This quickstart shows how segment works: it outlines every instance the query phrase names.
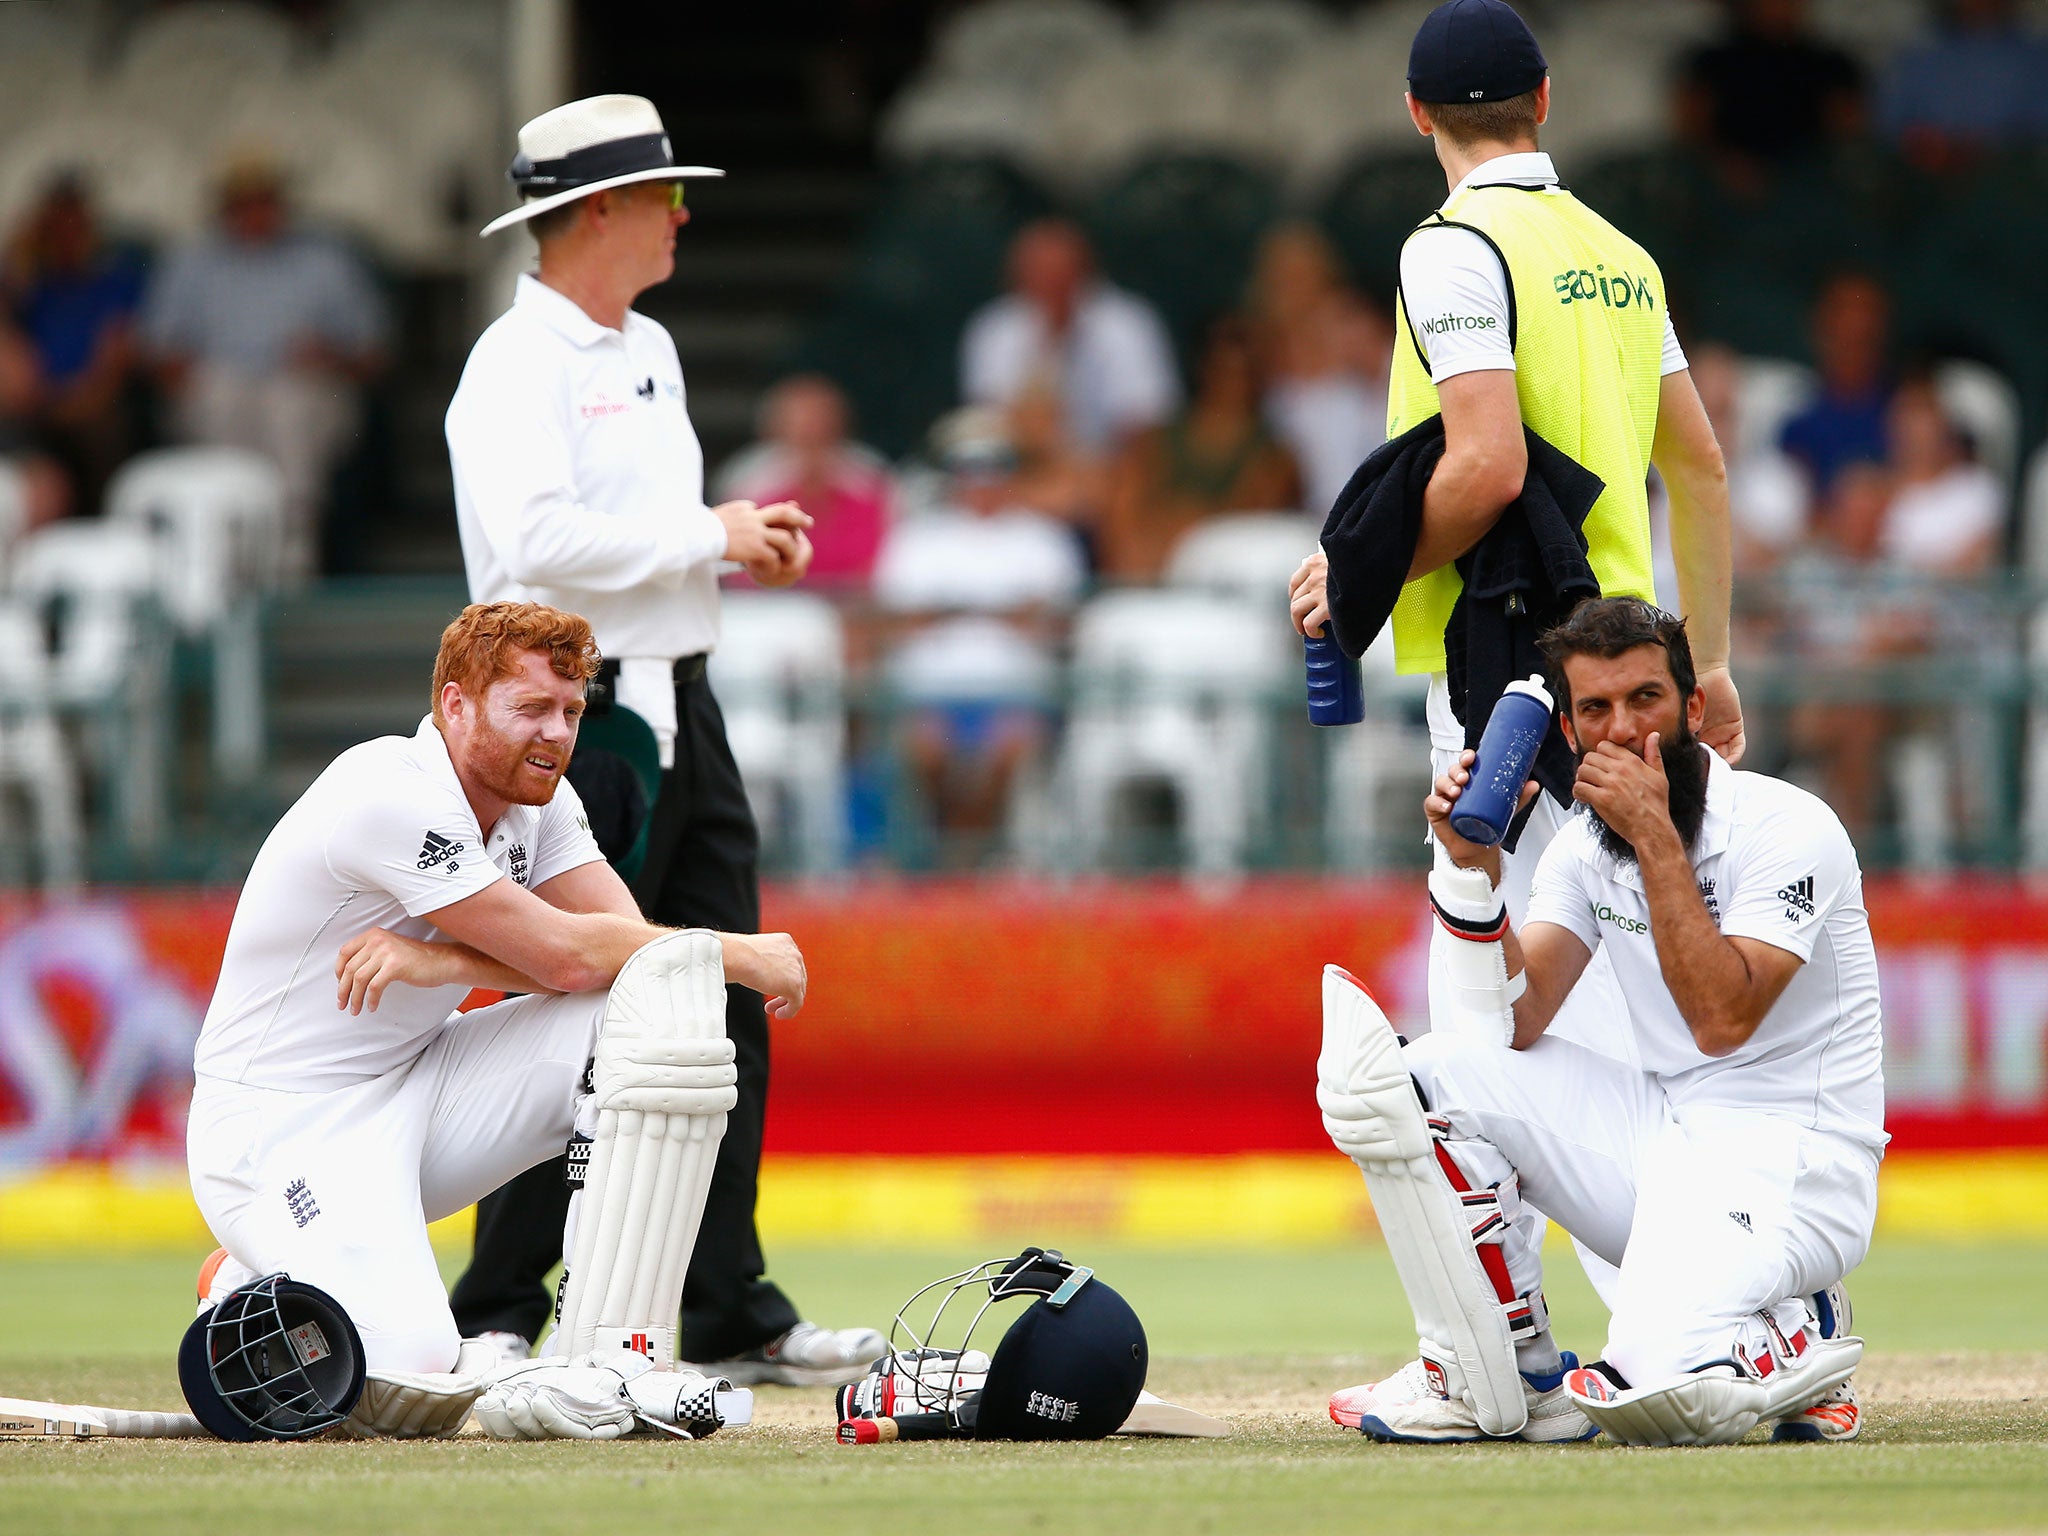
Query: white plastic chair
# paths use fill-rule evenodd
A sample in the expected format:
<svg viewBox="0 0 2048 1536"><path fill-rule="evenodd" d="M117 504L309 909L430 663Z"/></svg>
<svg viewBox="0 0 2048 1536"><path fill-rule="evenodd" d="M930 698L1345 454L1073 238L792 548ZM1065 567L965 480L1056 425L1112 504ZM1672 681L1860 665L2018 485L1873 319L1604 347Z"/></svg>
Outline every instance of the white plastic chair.
<svg viewBox="0 0 2048 1536"><path fill-rule="evenodd" d="M825 874L843 866L847 841L846 786L845 638L840 617L828 600L800 592L750 593L741 591L723 595L720 642L709 664L709 677L725 718L728 739L759 823L781 827L786 802L790 835L804 871Z"/></svg>
<svg viewBox="0 0 2048 1536"><path fill-rule="evenodd" d="M1157 45L1205 60L1248 85L1268 90L1295 62L1328 43L1336 31L1326 10L1306 0L1182 0L1161 18L1153 35Z"/></svg>
<svg viewBox="0 0 2048 1536"><path fill-rule="evenodd" d="M1213 594L1170 590L1128 590L1097 597L1081 609L1073 631L1073 701L1056 776L1055 798L1071 811L1072 859L1083 868L1098 865L1107 846L1117 792L1133 782L1164 781L1177 795L1190 869L1204 876L1228 876L1243 870L1253 827L1266 801L1270 700L1286 680L1289 656L1282 629L1256 607Z"/></svg>
<svg viewBox="0 0 2048 1536"><path fill-rule="evenodd" d="M154 451L130 460L108 488L106 513L111 523L144 529L160 546L158 597L171 620L188 636L208 638L213 668L213 764L226 783L247 783L262 770L264 755L264 709L260 623L261 596L281 584L284 524L283 484L275 467L263 455L229 447L190 447Z"/></svg>
<svg viewBox="0 0 2048 1536"><path fill-rule="evenodd" d="M1174 545L1165 564L1164 581L1169 586L1229 594L1268 610L1281 621L1286 621L1288 582L1305 557L1317 550L1322 520L1300 512L1278 511L1224 515L1197 524Z"/></svg>
<svg viewBox="0 0 2048 1536"><path fill-rule="evenodd" d="M17 786L30 811L41 886L54 893L74 889L83 882L84 852L79 774L52 707L51 664L39 615L28 606L12 599L0 599L0 787ZM6 802L0 799L0 826L12 832Z"/></svg>
<svg viewBox="0 0 2048 1536"><path fill-rule="evenodd" d="M55 614L59 622L51 675L53 705L85 717L98 765L114 782L117 818L130 845L140 851L156 847L166 826L168 648L154 641L151 622L156 607L158 546L146 531L126 524L68 521L40 528L19 545L13 576L14 592L41 615Z"/></svg>
<svg viewBox="0 0 2048 1536"><path fill-rule="evenodd" d="M1785 423L1811 402L1818 387L1815 372L1801 364L1781 358L1745 357L1740 361L1737 385L1736 412L1745 451L1775 449Z"/></svg>
<svg viewBox="0 0 2048 1536"><path fill-rule="evenodd" d="M1040 92L1057 83L1088 57L1121 46L1130 36L1130 25L1121 13L1098 0L990 0L956 12L945 25L932 52L933 67L944 76L991 81L1013 81Z"/></svg>
<svg viewBox="0 0 2048 1536"><path fill-rule="evenodd" d="M1945 361L1934 370L1935 385L1943 411L1972 438L1980 461L1997 476L2002 487L2011 487L2018 468L2022 417L2017 393L2005 376L1985 364L1964 360Z"/></svg>

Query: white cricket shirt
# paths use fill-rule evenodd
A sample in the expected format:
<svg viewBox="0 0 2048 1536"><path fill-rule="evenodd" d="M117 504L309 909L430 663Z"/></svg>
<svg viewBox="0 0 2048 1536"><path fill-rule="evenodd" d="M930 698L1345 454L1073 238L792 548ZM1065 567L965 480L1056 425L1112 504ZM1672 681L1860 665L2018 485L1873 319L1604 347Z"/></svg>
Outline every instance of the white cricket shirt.
<svg viewBox="0 0 2048 1536"><path fill-rule="evenodd" d="M342 753L274 827L255 860L236 906L220 974L196 1047L195 1069L199 1075L278 1090L317 1093L383 1075L413 1060L450 1020L469 988L390 986L376 1011L353 1017L337 1006L335 967L343 945L379 927L417 940L446 941L428 915L508 877L528 889L601 857L574 789L564 780L547 806L509 806L485 842L431 715L412 737L380 737Z"/></svg>
<svg viewBox="0 0 2048 1536"><path fill-rule="evenodd" d="M1526 924L1548 922L1567 928L1592 949L1606 946L1633 1021L1643 1068L1658 1078L1673 1106L1704 1105L1764 1112L1880 1150L1884 1146L1881 1019L1877 967L1855 851L1841 822L1824 802L1798 787L1764 775L1738 772L1710 752L1707 809L1691 858L1701 893L1722 934L1761 940L1805 960L1749 1041L1725 1058L1700 1053L1662 976L1639 867L1605 854L1589 814L1575 815L1547 847L1534 878Z"/></svg>
<svg viewBox="0 0 2048 1536"><path fill-rule="evenodd" d="M519 277L513 304L477 340L445 417L460 535L472 601L537 600L588 618L604 655L621 660L620 699L649 721L665 744L674 738L675 718L667 662L714 649L718 638L717 562L726 552L726 530L704 502L702 450L687 413L682 375L673 340L659 323L629 310L623 331L599 325L572 300L528 275Z"/></svg>
<svg viewBox="0 0 2048 1536"><path fill-rule="evenodd" d="M1516 368L1510 336L1508 282L1499 257L1483 238L1464 228L1423 226L1408 237L1401 254L1400 273L1403 303L1435 384L1466 372ZM1509 184L1555 190L1560 183L1549 155L1540 151L1501 155L1474 168L1453 190L1451 196L1470 187ZM1661 373L1668 375L1689 367L1667 313ZM1425 326L1425 321L1447 322Z"/></svg>

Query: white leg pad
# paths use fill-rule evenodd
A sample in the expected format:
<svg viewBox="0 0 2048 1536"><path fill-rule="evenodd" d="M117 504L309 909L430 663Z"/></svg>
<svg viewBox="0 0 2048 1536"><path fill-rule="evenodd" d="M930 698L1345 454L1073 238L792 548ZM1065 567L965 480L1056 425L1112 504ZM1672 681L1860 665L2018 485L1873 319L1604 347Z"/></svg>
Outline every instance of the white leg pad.
<svg viewBox="0 0 2048 1536"><path fill-rule="evenodd" d="M1734 1364L1710 1365L1673 1383L1650 1389L1615 1390L1597 1371L1581 1370L1567 1374L1567 1394L1593 1424L1618 1443L1633 1446L1727 1445L1740 1441L1760 1422L1800 1411L1848 1380L1860 1362L1865 1342L1851 1336L1830 1340L1807 1339L1790 1363L1774 1345L1767 1357L1752 1359L1739 1350Z"/></svg>
<svg viewBox="0 0 2048 1536"><path fill-rule="evenodd" d="M1764 1417L1766 1401L1763 1385L1727 1366L1717 1364L1658 1388L1613 1391L1602 1397L1603 1379L1592 1372L1572 1372L1567 1377L1567 1392L1574 1404L1609 1438L1626 1446L1679 1446L1732 1444L1746 1436Z"/></svg>
<svg viewBox="0 0 2048 1536"><path fill-rule="evenodd" d="M571 1358L602 1349L626 1349L672 1365L682 1289L727 1114L737 1101L733 1045L725 1035L726 994L720 942L706 930L686 930L652 942L632 957L614 982L595 1051L592 1082L597 1119L584 1185L571 1202L567 1266L559 1298L552 1354Z"/></svg>
<svg viewBox="0 0 2048 1536"><path fill-rule="evenodd" d="M453 1373L405 1373L373 1371L366 1373L363 1393L345 1423L345 1433L357 1438L451 1438L462 1429L477 1398L485 1391L498 1358L494 1347L482 1340L463 1341Z"/></svg>
<svg viewBox="0 0 2048 1536"><path fill-rule="evenodd" d="M1426 1364L1442 1377L1447 1392L1471 1405L1483 1433L1499 1436L1518 1434L1528 1422L1526 1391L1517 1367L1508 1302L1481 1257L1474 1227L1488 1226L1496 1259L1503 1221L1495 1191L1463 1192L1452 1183L1450 1162L1424 1116L1392 1026L1362 985L1339 967L1328 966L1323 977L1324 1039L1318 1062L1318 1101L1328 1133L1364 1174L1377 1218L1412 1306Z"/></svg>

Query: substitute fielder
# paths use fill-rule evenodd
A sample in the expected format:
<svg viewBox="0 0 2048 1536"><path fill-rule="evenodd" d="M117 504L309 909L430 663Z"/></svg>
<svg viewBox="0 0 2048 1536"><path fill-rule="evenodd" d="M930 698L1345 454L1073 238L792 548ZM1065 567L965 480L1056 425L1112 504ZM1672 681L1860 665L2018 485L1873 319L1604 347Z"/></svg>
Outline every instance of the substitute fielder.
<svg viewBox="0 0 2048 1536"><path fill-rule="evenodd" d="M1604 594L1654 598L1646 478L1653 463L1670 491L1672 548L1707 707L1701 738L1733 763L1744 747L1740 701L1728 671L1729 517L1724 462L1672 328L1657 263L1640 247L1566 190L1537 139L1552 102L1542 50L1520 17L1500 0L1451 0L1426 16L1410 50L1408 107L1418 132L1431 138L1451 189L1442 207L1410 235L1402 250L1388 438L1440 414L1446 443L1424 498L1420 541L1391 624L1399 671L1432 675L1426 708L1436 774L1449 767L1468 740L1445 679L1445 629L1463 585L1453 561L1471 550L1522 492L1528 462L1523 425L1601 477L1606 486L1584 522L1588 560ZM1603 965L1555 1027L1558 1033L1627 1059L1631 1044ZM1503 873L1510 913L1522 917L1536 860L1569 811L1547 798L1538 803ZM1291 606L1298 629L1318 635L1327 621L1327 558L1319 549L1292 579ZM1441 943L1432 954L1432 1017L1443 1027Z"/></svg>
<svg viewBox="0 0 2048 1536"><path fill-rule="evenodd" d="M686 178L722 173L677 163L655 107L638 96L606 95L567 103L523 125L511 173L523 201L484 231L530 228L539 246L538 272L520 277L512 306L478 338L445 420L471 599L536 599L587 615L617 675L605 678L619 705L645 719L659 745L661 773L633 891L645 912L661 923L747 932L759 927L756 827L705 669L719 636L718 562L736 562L764 586L791 584L810 564L809 517L793 504L704 503L702 452L689 416L676 346L663 326L631 309L638 295L672 275ZM754 1213L770 1066L768 1026L756 993L735 986L726 1028L737 1052L739 1083L684 1300L684 1353L737 1380L818 1383L857 1377L885 1345L874 1329L833 1330L810 1324L765 1273ZM480 1206L475 1257L455 1289L455 1310L467 1328L496 1337L509 1356L523 1356L547 1314L547 1275L567 1192L560 1163L534 1169ZM578 780L597 825L618 821L620 783Z"/></svg>
<svg viewBox="0 0 2048 1536"><path fill-rule="evenodd" d="M1538 866L1526 920L1510 926L1501 907L1499 853L1459 838L1448 820L1470 777L1471 753L1437 779L1425 814L1457 870L1431 890L1457 951L1451 965L1470 992L1490 987L1503 1036L1437 1031L1403 1048L1366 992L1334 966L1325 976L1326 1029L1319 1095L1332 1137L1361 1164L1424 1337L1421 1362L1391 1381L1338 1394L1332 1413L1383 1440L1578 1439L1596 1427L1629 1444L1727 1443L1772 1420L1779 1438L1848 1439L1861 1422L1849 1378L1861 1354L1840 1284L1869 1248L1884 1135L1878 971L1854 851L1837 817L1816 797L1776 779L1735 771L1697 739L1706 711L1681 623L1637 598L1590 599L1545 636L1583 812L1553 839ZM1540 1222L1524 1198L1618 1269L1604 1363L1584 1370L1556 1348L1541 1301ZM1641 1070L1547 1034L1560 1006L1604 949L1629 996Z"/></svg>
<svg viewBox="0 0 2048 1536"><path fill-rule="evenodd" d="M1445 448L1425 491L1419 542L1391 622L1399 671L1431 675L1427 704L1433 776L1451 768L1468 739L1446 681L1445 630L1463 585L1454 561L1472 550L1522 492L1528 461L1524 426L1599 476L1605 487L1584 521L1587 559L1603 593L1654 596L1646 478L1653 463L1667 485L1681 605L1690 623L1706 710L1701 738L1732 764L1744 749L1740 701L1728 670L1729 514L1723 459L1671 325L1658 266L1643 249L1569 193L1537 139L1552 105L1546 62L1526 23L1501 0L1448 0L1425 17L1410 49L1408 107L1417 131L1431 139L1451 190L1442 207L1409 236L1401 255L1388 437L1440 415ZM1632 1064L1636 1044L1608 957L1600 954L1555 1021L1551 1032ZM1533 869L1569 811L1546 796L1536 803L1501 876L1510 916L1525 917ZM1319 634L1328 620L1326 555L1320 550L1299 569L1290 587L1293 618L1303 633ZM1433 1028L1452 1026L1444 938L1432 937L1429 990ZM1581 1246L1589 1278L1606 1295L1613 1275Z"/></svg>
<svg viewBox="0 0 2048 1536"><path fill-rule="evenodd" d="M788 935L723 935L693 963L714 973L709 1003L678 1010L671 974L649 977L645 960L677 953L679 936L647 922L593 841L576 792L564 782L597 652L586 621L538 604L471 605L445 631L435 665L433 708L412 737L382 737L343 752L281 819L260 849L237 904L217 985L198 1040L188 1135L190 1179L202 1213L225 1251L202 1277L202 1303L280 1269L331 1294L357 1324L373 1386L370 1429L460 1425L491 1361L463 1354L426 1228L560 1150L575 1127L607 1149L595 1123L623 1073L676 1117L676 1138L702 1146L701 1166L678 1165L675 1209L620 1213L678 1247L670 1277L676 1294L734 1078L723 1030L725 980L757 989L780 1017L800 1009L807 984L802 957ZM455 1012L472 987L527 994L471 1013ZM592 1259L592 1273L633 1264L635 1256L608 1251Z"/></svg>

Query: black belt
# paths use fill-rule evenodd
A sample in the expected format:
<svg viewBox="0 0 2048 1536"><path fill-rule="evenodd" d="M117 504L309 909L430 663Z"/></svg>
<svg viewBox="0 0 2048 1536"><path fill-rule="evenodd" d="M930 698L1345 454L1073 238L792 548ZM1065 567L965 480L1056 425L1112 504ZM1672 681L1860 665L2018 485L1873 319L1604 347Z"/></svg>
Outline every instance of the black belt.
<svg viewBox="0 0 2048 1536"><path fill-rule="evenodd" d="M586 693L586 714L597 715L608 713L616 701L616 686L621 664L616 658L603 659L597 673L590 681ZM676 659L671 666L673 685L678 688L701 682L706 674L708 653L698 653Z"/></svg>

